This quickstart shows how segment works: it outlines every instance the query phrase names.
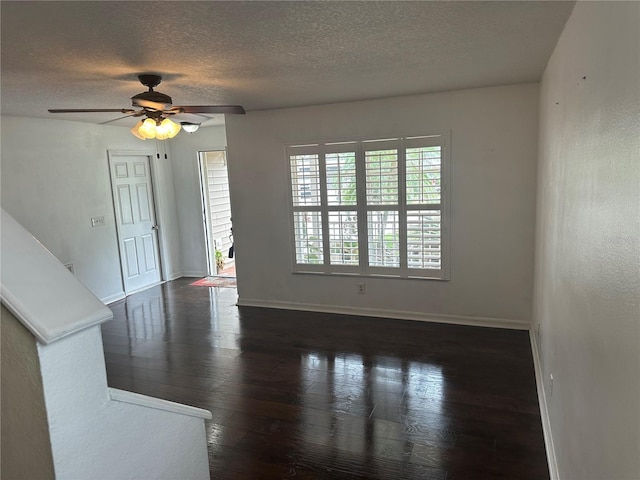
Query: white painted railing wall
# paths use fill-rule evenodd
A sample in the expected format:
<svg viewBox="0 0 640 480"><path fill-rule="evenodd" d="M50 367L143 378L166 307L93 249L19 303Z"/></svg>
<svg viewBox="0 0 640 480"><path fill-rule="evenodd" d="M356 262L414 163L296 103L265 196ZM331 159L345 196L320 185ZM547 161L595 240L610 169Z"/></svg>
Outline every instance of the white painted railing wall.
<svg viewBox="0 0 640 480"><path fill-rule="evenodd" d="M3 307L3 330L26 328L32 334L17 334L27 345L31 340L36 347L5 348L3 337L3 364L8 355L13 355L14 371L30 372L31 391L42 392L47 426L31 427L49 438L35 446L25 435L8 438L12 433L20 430L19 420L32 416L33 404L3 393L20 390L4 383L21 383L21 379L3 367L2 430L2 477L11 472L12 478L27 478L33 471L48 472L58 479L114 479L153 478L209 479L209 471L204 420L212 418L210 412L146 396L109 388L107 383L100 324L112 318L111 311L73 277L60 262L6 212L1 210L1 295ZM45 464L38 470L23 457L53 462L53 471ZM29 452L33 448L50 449L50 452ZM14 419L5 425L6 418Z"/></svg>

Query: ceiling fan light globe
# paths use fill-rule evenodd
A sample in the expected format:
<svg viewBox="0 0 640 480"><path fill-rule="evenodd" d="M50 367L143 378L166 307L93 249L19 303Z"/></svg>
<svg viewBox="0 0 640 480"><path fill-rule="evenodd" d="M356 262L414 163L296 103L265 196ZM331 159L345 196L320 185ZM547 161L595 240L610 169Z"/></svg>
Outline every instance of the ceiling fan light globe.
<svg viewBox="0 0 640 480"><path fill-rule="evenodd" d="M164 128L160 126L157 126L156 131L156 138L159 140L165 140L169 138L169 132L167 128Z"/></svg>
<svg viewBox="0 0 640 480"><path fill-rule="evenodd" d="M188 133L192 133L196 132L199 128L200 124L188 122L181 122L182 128Z"/></svg>
<svg viewBox="0 0 640 480"><path fill-rule="evenodd" d="M160 140L164 140L169 138L173 138L180 130L180 126L174 122L167 118L165 118L160 124L156 126L156 138Z"/></svg>
<svg viewBox="0 0 640 480"><path fill-rule="evenodd" d="M137 129L139 134L146 139L151 139L156 138L157 134L156 133L156 121L150 118L148 118L143 121L141 126Z"/></svg>
<svg viewBox="0 0 640 480"><path fill-rule="evenodd" d="M169 130L169 138L173 138L174 137L179 133L181 129L181 125L167 118L163 123L167 122L167 123Z"/></svg>
<svg viewBox="0 0 640 480"><path fill-rule="evenodd" d="M144 138L139 132L139 128L143 125L143 121L141 120L139 121L138 121L136 125L130 130L133 135L142 140L145 140L145 136Z"/></svg>

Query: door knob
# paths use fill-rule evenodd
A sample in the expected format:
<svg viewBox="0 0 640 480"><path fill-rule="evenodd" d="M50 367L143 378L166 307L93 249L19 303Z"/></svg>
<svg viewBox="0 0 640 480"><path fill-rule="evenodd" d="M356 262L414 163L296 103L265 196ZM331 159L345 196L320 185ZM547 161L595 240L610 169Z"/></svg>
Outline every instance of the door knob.
<svg viewBox="0 0 640 480"><path fill-rule="evenodd" d="M152 228L152 230L159 230L159 226L157 225L153 225Z"/></svg>

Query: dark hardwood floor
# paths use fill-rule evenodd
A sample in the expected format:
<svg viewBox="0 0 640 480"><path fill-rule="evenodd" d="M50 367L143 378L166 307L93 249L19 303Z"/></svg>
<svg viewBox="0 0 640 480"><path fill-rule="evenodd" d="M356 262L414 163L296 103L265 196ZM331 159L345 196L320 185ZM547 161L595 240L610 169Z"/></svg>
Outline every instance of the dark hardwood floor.
<svg viewBox="0 0 640 480"><path fill-rule="evenodd" d="M109 385L211 410L214 419L206 425L212 479L361 479L549 479L528 332L244 307L236 308L236 289L189 286L190 279L181 279L134 295L110 305L115 319L102 326Z"/></svg>

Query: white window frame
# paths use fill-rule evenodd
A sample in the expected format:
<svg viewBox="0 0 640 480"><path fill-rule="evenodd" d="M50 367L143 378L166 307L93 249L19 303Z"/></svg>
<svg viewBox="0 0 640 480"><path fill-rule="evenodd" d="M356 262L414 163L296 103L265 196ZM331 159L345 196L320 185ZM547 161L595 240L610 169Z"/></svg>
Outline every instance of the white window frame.
<svg viewBox="0 0 640 480"><path fill-rule="evenodd" d="M293 273L332 275L346 275L370 277L424 279L429 280L450 280L450 274L450 146L450 133L408 136L390 136L379 139L368 139L326 141L309 144L292 143L285 145L288 180L288 191L292 268ZM440 210L441 244L441 269L423 269L407 268L407 212L414 210ZM406 148L427 146L441 146L440 183L440 203L408 205L406 201ZM378 149L398 148L398 203L390 205L366 205L366 191L365 150L371 150L368 146L374 146ZM373 267L368 265L369 261L367 230L367 212L373 210L390 210L397 211L399 216L399 237L400 267ZM325 156L327 153L350 152L356 150L356 171L357 205L349 206L328 205ZM333 211L352 211L357 211L359 265L331 265L330 260L328 214ZM294 206L293 183L290 156L304 154L318 154L320 191L320 206ZM320 212L322 221L323 264L297 263L294 218L295 212Z"/></svg>

